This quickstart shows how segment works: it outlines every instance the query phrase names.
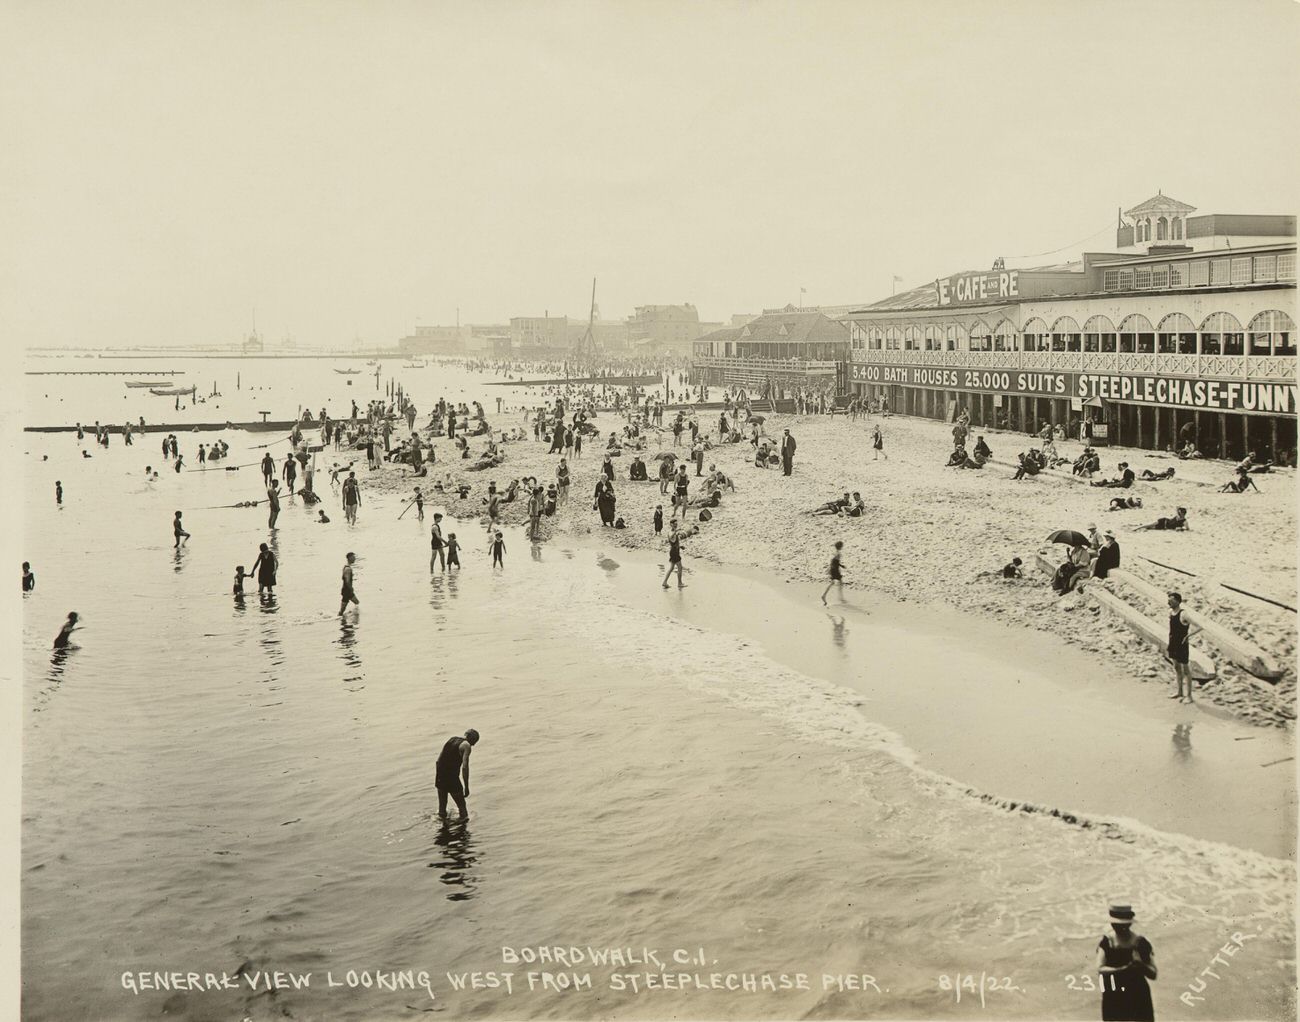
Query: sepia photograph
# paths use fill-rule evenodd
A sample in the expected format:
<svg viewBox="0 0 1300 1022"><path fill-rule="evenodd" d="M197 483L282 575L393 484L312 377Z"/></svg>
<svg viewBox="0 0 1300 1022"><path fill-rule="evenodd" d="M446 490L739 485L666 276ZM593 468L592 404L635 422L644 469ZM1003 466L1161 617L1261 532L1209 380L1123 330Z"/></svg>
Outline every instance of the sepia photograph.
<svg viewBox="0 0 1300 1022"><path fill-rule="evenodd" d="M8 485L0 536L22 580L5 598L2 1018L30 1022L402 1022L406 1020L1292 1020L1296 1019L1297 213L1300 201L1300 4L1289 0L756 0L553 2L7 0L0 16L0 469Z"/></svg>

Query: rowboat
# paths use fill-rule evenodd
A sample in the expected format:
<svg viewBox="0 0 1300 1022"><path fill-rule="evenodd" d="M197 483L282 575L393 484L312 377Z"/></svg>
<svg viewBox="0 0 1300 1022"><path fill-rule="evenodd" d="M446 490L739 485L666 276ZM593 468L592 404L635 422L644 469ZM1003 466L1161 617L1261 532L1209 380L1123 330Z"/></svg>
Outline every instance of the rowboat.
<svg viewBox="0 0 1300 1022"><path fill-rule="evenodd" d="M352 369L334 369L335 372L342 375L356 375L360 373L360 370Z"/></svg>
<svg viewBox="0 0 1300 1022"><path fill-rule="evenodd" d="M125 386L129 388L165 388L172 385L172 381L126 381Z"/></svg>
<svg viewBox="0 0 1300 1022"><path fill-rule="evenodd" d="M196 393L196 387L187 388L178 388L174 387L161 389L157 388L150 388L150 394L157 396L169 396L192 395Z"/></svg>

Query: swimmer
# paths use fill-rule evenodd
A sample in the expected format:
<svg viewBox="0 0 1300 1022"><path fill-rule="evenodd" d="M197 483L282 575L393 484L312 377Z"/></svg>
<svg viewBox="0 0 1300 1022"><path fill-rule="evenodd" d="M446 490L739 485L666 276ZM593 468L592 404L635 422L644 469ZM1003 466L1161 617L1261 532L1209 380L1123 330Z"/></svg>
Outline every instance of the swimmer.
<svg viewBox="0 0 1300 1022"><path fill-rule="evenodd" d="M66 621L61 628L53 643L53 648L57 650L68 648L71 634L78 626L79 618L77 612L70 612Z"/></svg>
<svg viewBox="0 0 1300 1022"><path fill-rule="evenodd" d="M26 593L34 591L36 582L35 575L31 570L29 562L23 562L22 567L22 592Z"/></svg>
<svg viewBox="0 0 1300 1022"><path fill-rule="evenodd" d="M327 524L331 521L323 509L318 512L319 516L317 520L317 524Z"/></svg>
<svg viewBox="0 0 1300 1022"><path fill-rule="evenodd" d="M234 596L240 597L244 596L243 580L250 576L245 570L243 565L236 566L232 591Z"/></svg>
<svg viewBox="0 0 1300 1022"><path fill-rule="evenodd" d="M353 589L353 568L356 558L355 553L349 551L346 555L346 562L342 570L341 604L339 614L343 615L346 611L349 603L359 607L359 601Z"/></svg>
<svg viewBox="0 0 1300 1022"><path fill-rule="evenodd" d="M174 514L174 536L175 540L174 545L177 549L181 545L182 539L187 540L191 535L185 530L182 524L182 512L178 510Z"/></svg>

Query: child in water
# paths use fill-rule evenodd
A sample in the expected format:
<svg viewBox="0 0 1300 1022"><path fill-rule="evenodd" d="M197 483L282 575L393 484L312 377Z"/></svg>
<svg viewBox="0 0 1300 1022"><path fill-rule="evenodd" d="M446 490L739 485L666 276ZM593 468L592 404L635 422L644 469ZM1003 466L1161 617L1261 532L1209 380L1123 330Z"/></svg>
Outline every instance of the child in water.
<svg viewBox="0 0 1300 1022"><path fill-rule="evenodd" d="M414 501L417 511L417 520L424 521L424 513L423 509L424 505L423 496L419 487L414 490Z"/></svg>
<svg viewBox="0 0 1300 1022"><path fill-rule="evenodd" d="M250 577L245 571L244 566L241 565L236 567L235 571L232 594L237 597L241 597L244 595L243 582L244 578Z"/></svg>
<svg viewBox="0 0 1300 1022"><path fill-rule="evenodd" d="M493 538L490 543L490 548L493 560L493 567L500 566L503 568L503 555L505 551L505 546L502 532L496 531Z"/></svg>
<svg viewBox="0 0 1300 1022"><path fill-rule="evenodd" d="M318 513L319 516L317 520L317 524L327 524L331 521L322 508Z"/></svg>
<svg viewBox="0 0 1300 1022"><path fill-rule="evenodd" d="M191 535L185 530L182 524L182 512L178 510L174 515L174 546L178 548L182 544L182 539L187 540Z"/></svg>
<svg viewBox="0 0 1300 1022"><path fill-rule="evenodd" d="M447 552L447 566L449 570L453 566L460 568L460 563L458 554L459 544L455 533L449 533L446 544Z"/></svg>

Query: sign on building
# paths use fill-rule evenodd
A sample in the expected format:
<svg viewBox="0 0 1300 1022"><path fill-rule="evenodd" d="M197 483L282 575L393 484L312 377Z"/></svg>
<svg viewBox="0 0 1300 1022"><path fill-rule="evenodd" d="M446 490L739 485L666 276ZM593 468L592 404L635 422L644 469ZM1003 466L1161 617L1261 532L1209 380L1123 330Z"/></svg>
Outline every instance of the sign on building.
<svg viewBox="0 0 1300 1022"><path fill-rule="evenodd" d="M1012 299L1020 297L1019 282L1019 271L1014 270L994 272L959 274L936 280L937 302L939 306L974 304Z"/></svg>

